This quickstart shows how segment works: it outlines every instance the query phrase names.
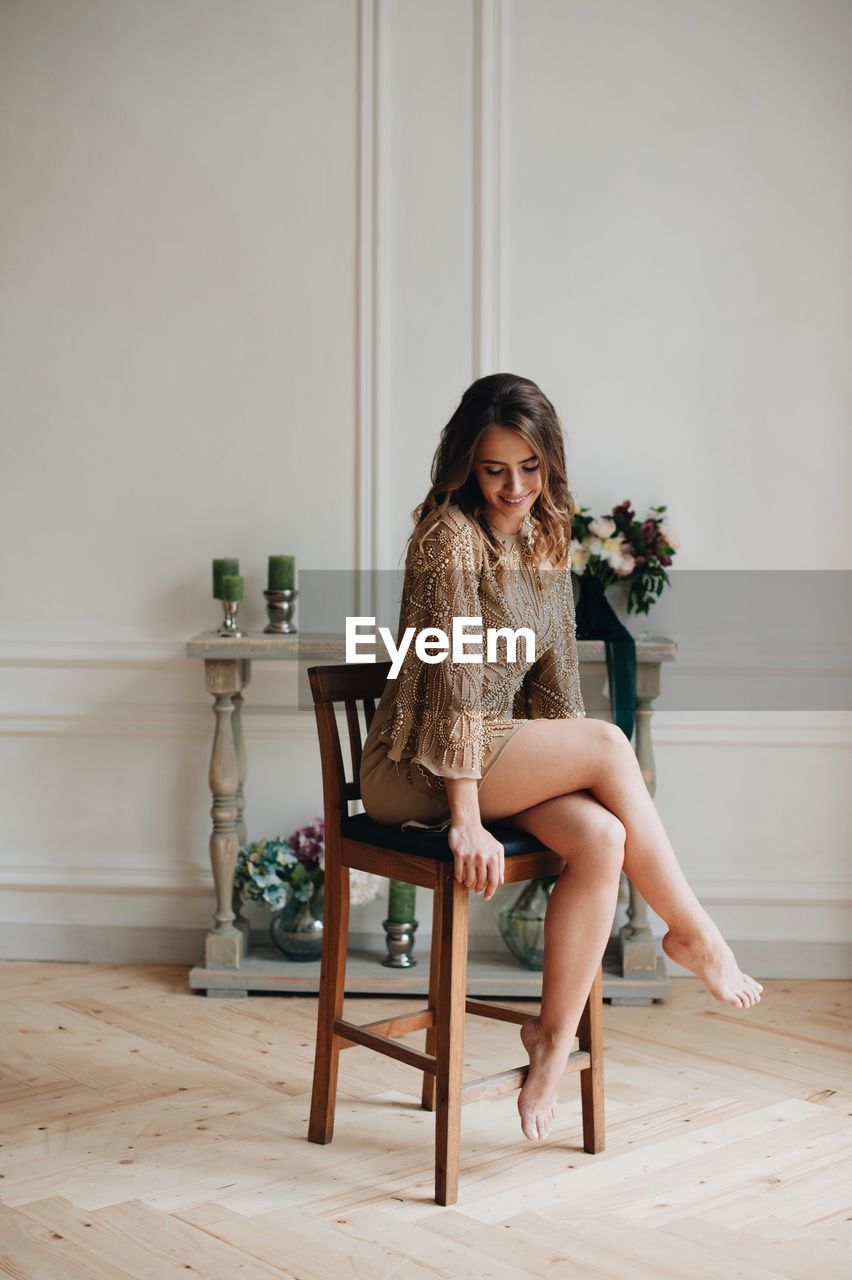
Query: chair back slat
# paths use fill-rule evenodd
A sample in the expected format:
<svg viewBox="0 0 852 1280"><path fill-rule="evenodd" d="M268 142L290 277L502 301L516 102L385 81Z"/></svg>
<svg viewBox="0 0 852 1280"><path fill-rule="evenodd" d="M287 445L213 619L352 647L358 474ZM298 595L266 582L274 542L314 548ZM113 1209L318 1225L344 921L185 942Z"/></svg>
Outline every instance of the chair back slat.
<svg viewBox="0 0 852 1280"><path fill-rule="evenodd" d="M360 769L363 747L357 702L362 701L367 732L375 713L376 701L383 691L391 665L389 661L372 664L327 664L307 668L317 722L326 808L326 825L339 824L340 817L348 816L348 802L360 800ZM347 723L352 780L348 781L335 704L344 703Z"/></svg>
<svg viewBox="0 0 852 1280"><path fill-rule="evenodd" d="M356 700L346 699L345 704L350 746L350 756L352 763L354 778L359 778L362 753L362 748L360 724L358 714L358 706Z"/></svg>

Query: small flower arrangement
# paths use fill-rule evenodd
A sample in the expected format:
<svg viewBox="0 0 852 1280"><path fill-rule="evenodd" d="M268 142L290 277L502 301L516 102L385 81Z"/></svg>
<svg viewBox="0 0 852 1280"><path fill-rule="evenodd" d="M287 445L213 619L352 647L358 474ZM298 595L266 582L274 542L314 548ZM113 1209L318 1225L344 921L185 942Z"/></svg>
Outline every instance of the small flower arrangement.
<svg viewBox="0 0 852 1280"><path fill-rule="evenodd" d="M308 901L324 882L324 820L318 817L313 823L298 829L287 840L281 837L257 840L239 849L235 873L235 889L243 899L248 898L263 902L276 912L283 909L291 900ZM381 878L355 869L350 869L350 903L356 905L372 901L377 895Z"/></svg>
<svg viewBox="0 0 852 1280"><path fill-rule="evenodd" d="M629 585L626 611L647 613L669 580L666 570L679 547L679 543L664 517L667 509L665 505L649 508L652 513L644 522L638 520L628 500L613 507L609 515L594 518L585 507L579 507L574 514L572 529L571 554L571 570L579 575L587 572L601 580L605 588L617 581L626 581Z"/></svg>

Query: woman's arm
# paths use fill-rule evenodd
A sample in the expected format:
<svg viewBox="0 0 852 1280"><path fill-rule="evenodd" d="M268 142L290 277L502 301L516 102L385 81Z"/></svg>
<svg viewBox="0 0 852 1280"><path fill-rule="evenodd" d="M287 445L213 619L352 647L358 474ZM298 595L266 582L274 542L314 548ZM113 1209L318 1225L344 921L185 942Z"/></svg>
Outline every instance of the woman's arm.
<svg viewBox="0 0 852 1280"><path fill-rule="evenodd" d="M576 625L572 583L570 569L547 571L560 576L552 583L555 590L552 605L555 631L553 639L526 675L523 684L523 694L527 718L580 718L586 716L580 681L576 639Z"/></svg>
<svg viewBox="0 0 852 1280"><path fill-rule="evenodd" d="M490 900L499 885L504 884L504 847L482 824L478 801L477 780L472 778L446 778L444 782L451 814L451 823L448 833L448 842L454 857L455 879L476 892L484 890L484 900Z"/></svg>
<svg viewBox="0 0 852 1280"><path fill-rule="evenodd" d="M453 661L451 653L439 661L423 662L414 646L409 647L398 674L393 717L387 728L390 739L388 758L394 762L410 758L438 777L481 779L486 736L481 707L482 661ZM400 613L399 637L408 626L417 633L434 627L451 636L454 618L481 616L478 569L468 521L452 509L430 531L419 550L413 546L409 552Z"/></svg>

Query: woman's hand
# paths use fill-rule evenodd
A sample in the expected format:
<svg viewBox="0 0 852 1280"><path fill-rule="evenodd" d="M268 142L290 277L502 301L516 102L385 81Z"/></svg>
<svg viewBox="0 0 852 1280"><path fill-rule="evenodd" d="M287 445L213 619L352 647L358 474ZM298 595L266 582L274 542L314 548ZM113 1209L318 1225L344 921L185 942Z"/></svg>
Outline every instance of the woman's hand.
<svg viewBox="0 0 852 1280"><path fill-rule="evenodd" d="M453 854L456 880L475 892L484 891L484 900L490 900L499 885L504 884L504 847L479 821L463 820L453 822L448 831L448 843Z"/></svg>

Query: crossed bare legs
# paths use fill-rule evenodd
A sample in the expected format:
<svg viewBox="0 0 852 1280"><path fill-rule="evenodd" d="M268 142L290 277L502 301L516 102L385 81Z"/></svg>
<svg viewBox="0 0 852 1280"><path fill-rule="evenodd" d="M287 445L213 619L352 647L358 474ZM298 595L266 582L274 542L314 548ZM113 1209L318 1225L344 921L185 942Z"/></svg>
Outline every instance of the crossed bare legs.
<svg viewBox="0 0 852 1280"><path fill-rule="evenodd" d="M529 831L566 861L552 892L546 917L541 1010L521 1025L520 1034L531 1064L517 1103L526 1138L546 1139L554 1118L558 1086L574 1042L579 1020L611 932L622 869L648 904L669 926L661 945L670 958L697 975L716 999L735 1008L748 1008L760 1001L761 984L740 970L729 946L685 879L627 738L618 727L590 717L573 720L532 719L513 737L478 788L481 821L505 819Z"/></svg>

